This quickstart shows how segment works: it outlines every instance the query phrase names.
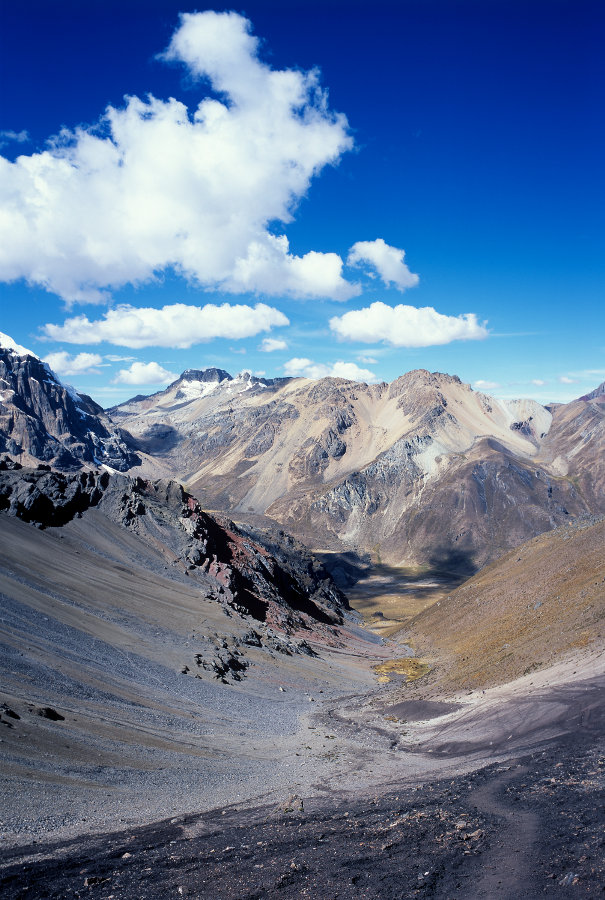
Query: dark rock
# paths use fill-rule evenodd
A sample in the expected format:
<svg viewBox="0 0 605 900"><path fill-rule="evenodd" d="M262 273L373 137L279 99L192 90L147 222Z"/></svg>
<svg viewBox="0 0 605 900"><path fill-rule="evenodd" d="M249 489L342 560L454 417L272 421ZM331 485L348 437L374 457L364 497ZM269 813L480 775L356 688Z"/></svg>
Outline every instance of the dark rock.
<svg viewBox="0 0 605 900"><path fill-rule="evenodd" d="M52 721L64 721L65 717L59 713L53 708L48 706L46 707L40 707L35 709L35 714L43 718L48 719Z"/></svg>
<svg viewBox="0 0 605 900"><path fill-rule="evenodd" d="M24 356L0 346L0 379L4 386L0 406L0 451L15 456L26 454L66 471L80 469L83 463L105 463L120 472L140 463L131 435L115 426L99 405L90 398L63 385L46 364L32 354Z"/></svg>

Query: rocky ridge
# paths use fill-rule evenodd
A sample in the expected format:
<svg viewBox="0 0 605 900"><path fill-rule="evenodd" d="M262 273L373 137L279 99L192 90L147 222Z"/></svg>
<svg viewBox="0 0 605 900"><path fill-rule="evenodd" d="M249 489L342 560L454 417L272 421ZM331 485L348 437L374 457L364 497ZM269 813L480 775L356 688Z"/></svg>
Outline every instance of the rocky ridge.
<svg viewBox="0 0 605 900"><path fill-rule="evenodd" d="M185 492L179 483L163 480L155 482L97 471L66 473L51 471L47 465L27 469L7 459L0 462L0 511L43 528L62 526L94 507L106 517L129 530L148 543L159 556L183 567L186 575L203 583L205 598L220 605L227 615L250 621L251 628L240 638L231 633L217 636L207 653L195 655L183 668L183 674L198 674L201 669L213 673L222 680L241 680L248 665L245 659L245 647L264 647L283 654L301 653L315 655L307 639L320 633L327 642L337 642L337 627L350 607L321 564L306 549L283 533L277 542L264 540L262 534L249 529L242 531L225 517L213 517L204 512L195 498Z"/></svg>
<svg viewBox="0 0 605 900"><path fill-rule="evenodd" d="M43 461L63 470L74 470L86 465L106 464L117 471L125 471L140 462L129 435L115 426L100 406L90 398L63 384L46 364L28 350L15 344L7 336L0 334L0 450L24 462Z"/></svg>
<svg viewBox="0 0 605 900"><path fill-rule="evenodd" d="M605 403L605 380L594 390L583 396L578 399L585 401L589 401L593 400L599 403Z"/></svg>
<svg viewBox="0 0 605 900"><path fill-rule="evenodd" d="M135 435L142 448L179 475L206 508L227 510L239 518L268 516L314 546L362 550L394 565L425 565L436 555L460 571L471 572L522 541L562 523L570 516L605 511L605 474L602 449L605 436L605 415L602 405L587 400L548 409L531 400L501 401L473 390L456 377L417 369L389 384L368 385L336 378L267 380L210 370L206 376L191 370L163 391L146 400L134 399L109 411Z"/></svg>

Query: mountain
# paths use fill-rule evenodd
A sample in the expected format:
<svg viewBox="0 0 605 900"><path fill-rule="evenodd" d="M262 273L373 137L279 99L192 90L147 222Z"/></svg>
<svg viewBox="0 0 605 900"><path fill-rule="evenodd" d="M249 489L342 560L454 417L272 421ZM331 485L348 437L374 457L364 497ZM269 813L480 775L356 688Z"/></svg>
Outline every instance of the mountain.
<svg viewBox="0 0 605 900"><path fill-rule="evenodd" d="M30 351L18 345L7 336L0 333L0 450L23 462L44 461L59 469L70 470L79 468L84 464L106 464L119 471L125 471L140 462L128 435L113 424L102 408L89 397L63 384L46 364Z"/></svg>
<svg viewBox="0 0 605 900"><path fill-rule="evenodd" d="M605 404L605 380L597 388L591 392L578 399L585 401L589 401L593 400L598 403Z"/></svg>
<svg viewBox="0 0 605 900"><path fill-rule="evenodd" d="M163 480L154 482L103 471L68 473L53 471L46 465L26 469L8 459L0 462L0 511L43 528L63 526L93 509L116 524L127 529L154 550L159 558L179 564L189 577L198 579L207 598L221 605L226 611L277 627L286 634L320 625L331 626L342 624L344 612L349 609L347 601L318 561L288 536L239 529L225 517L212 517L203 511L195 498L185 492L179 483Z"/></svg>
<svg viewBox="0 0 605 900"><path fill-rule="evenodd" d="M539 669L547 669L574 651L602 651L605 620L605 517L587 517L533 538L486 567L445 598L419 614L410 624L408 634L418 651L430 659L435 687L440 691L472 689L505 683Z"/></svg>
<svg viewBox="0 0 605 900"><path fill-rule="evenodd" d="M233 377L223 369L187 370L171 386L150 396L138 396L105 412L93 400L62 384L45 363L4 336L0 338L0 450L25 463L42 461L64 471L104 464L117 471L133 470L146 478L177 478L208 509L221 510L239 521L277 523L312 546L368 554L389 565L420 566L468 575L526 539L564 523L571 516L605 512L605 405L599 401L600 389L583 399L546 408L531 400L499 400L473 390L453 376L416 369L387 384L368 385L343 379L259 378L245 372Z"/></svg>
<svg viewBox="0 0 605 900"><path fill-rule="evenodd" d="M566 521L569 516L605 510L605 475L602 450L605 433L605 411L599 404L579 401L550 410L531 400L502 401L474 391L454 376L417 369L388 384L367 385L342 379L262 379L243 373L233 378L221 370L188 371L172 385L149 398L135 398L108 411L136 437L139 447L182 480L206 508L223 509L240 519L268 516L314 546L356 549L395 565L434 565L470 573L520 542Z"/></svg>

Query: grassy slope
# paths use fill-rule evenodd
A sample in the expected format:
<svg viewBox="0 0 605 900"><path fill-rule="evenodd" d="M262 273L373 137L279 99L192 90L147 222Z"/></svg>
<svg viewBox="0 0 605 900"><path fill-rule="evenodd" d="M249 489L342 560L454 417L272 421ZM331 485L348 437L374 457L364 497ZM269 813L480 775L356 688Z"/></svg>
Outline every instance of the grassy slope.
<svg viewBox="0 0 605 900"><path fill-rule="evenodd" d="M442 689L457 690L501 684L554 662L564 654L575 649L603 646L605 634L605 519L560 528L532 539L485 568L446 597L413 619L409 627L409 636L420 654L431 660L435 666L431 680Z"/></svg>

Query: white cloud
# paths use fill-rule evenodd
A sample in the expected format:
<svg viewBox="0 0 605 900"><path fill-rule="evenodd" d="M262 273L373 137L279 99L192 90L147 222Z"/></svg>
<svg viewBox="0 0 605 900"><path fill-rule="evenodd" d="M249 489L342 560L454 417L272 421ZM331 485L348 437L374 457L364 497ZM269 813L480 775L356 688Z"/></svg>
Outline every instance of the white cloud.
<svg viewBox="0 0 605 900"><path fill-rule="evenodd" d="M99 354L82 352L73 357L67 351L57 351L47 355L44 360L56 374L61 376L72 375L78 375L96 373L99 371L98 367L103 363L103 359Z"/></svg>
<svg viewBox="0 0 605 900"><path fill-rule="evenodd" d="M272 352L287 349L288 345L285 340L273 338L269 337L270 338L264 338L259 347L259 350L263 352Z"/></svg>
<svg viewBox="0 0 605 900"><path fill-rule="evenodd" d="M43 331L47 337L69 343L97 344L104 341L137 349L152 346L184 348L219 337L238 339L254 336L275 326L289 325L289 321L285 315L275 308L259 303L253 307L246 305L232 305L225 303L219 306L210 304L201 307L179 304L167 305L160 309L150 308L138 308L128 305L121 305L107 311L100 320L90 321L85 314L67 319L62 326L51 324L44 325Z"/></svg>
<svg viewBox="0 0 605 900"><path fill-rule="evenodd" d="M0 133L0 147L5 145L10 142L23 143L30 141L29 133L25 130L16 133L14 130L2 130Z"/></svg>
<svg viewBox="0 0 605 900"><path fill-rule="evenodd" d="M377 272L380 277L387 286L393 285L401 291L418 284L419 278L417 274L412 273L404 262L405 250L388 245L382 238L372 241L362 241L355 243L349 252L347 259L347 265L368 265Z"/></svg>
<svg viewBox="0 0 605 900"><path fill-rule="evenodd" d="M377 364L379 360L372 356L359 355L356 357L357 361L366 364Z"/></svg>
<svg viewBox="0 0 605 900"><path fill-rule="evenodd" d="M605 368L594 368L592 369L588 369L577 371L575 371L569 374L575 378L590 378L597 377L601 378L605 377Z"/></svg>
<svg viewBox="0 0 605 900"><path fill-rule="evenodd" d="M548 383L546 380L542 379L532 379L530 383L536 386L544 386Z"/></svg>
<svg viewBox="0 0 605 900"><path fill-rule="evenodd" d="M132 361L137 358L133 356L128 356L111 354L107 354L104 358L111 362L128 362Z"/></svg>
<svg viewBox="0 0 605 900"><path fill-rule="evenodd" d="M177 379L177 375L168 371L156 362L152 362L147 363L137 362L133 362L128 369L121 369L112 381L113 384L145 385L150 384L166 384L172 382Z"/></svg>
<svg viewBox="0 0 605 900"><path fill-rule="evenodd" d="M558 378L559 383L564 384L573 384L578 383L578 379L563 375Z"/></svg>
<svg viewBox="0 0 605 900"><path fill-rule="evenodd" d="M325 377L338 377L356 381L362 381L368 383L374 383L379 381L373 372L359 367L354 363L340 361L330 364L316 363L307 358L294 358L285 363L284 368L285 374L291 376L300 376L312 379L319 379Z"/></svg>
<svg viewBox="0 0 605 900"><path fill-rule="evenodd" d="M480 391L489 390L495 389L501 387L500 383L488 380L479 379L473 382L473 387Z"/></svg>
<svg viewBox="0 0 605 900"><path fill-rule="evenodd" d="M235 292L254 291L299 297L328 297L343 301L361 290L342 277L342 260L337 254L312 251L302 256L291 254L286 236L275 236L268 227L291 221L298 201L307 194L312 178L353 146L346 117L330 111L316 71L274 70L258 59L258 39L250 34L250 23L239 14L207 12L184 14L163 59L184 64L190 75L206 79L213 94L191 110L175 99L126 97L123 109L109 106L97 125L64 131L42 152L20 157L13 163L0 156L0 280L24 279L62 296L67 302L105 302L109 290L150 280L171 267L198 286Z"/></svg>
<svg viewBox="0 0 605 900"><path fill-rule="evenodd" d="M392 307L378 301L366 308L350 311L339 317L330 318L330 327L340 339L369 343L381 341L396 347L421 347L446 344L456 340L484 339L489 335L484 324L479 323L475 314L471 313L455 316L442 315L431 307L417 308L403 304Z"/></svg>

